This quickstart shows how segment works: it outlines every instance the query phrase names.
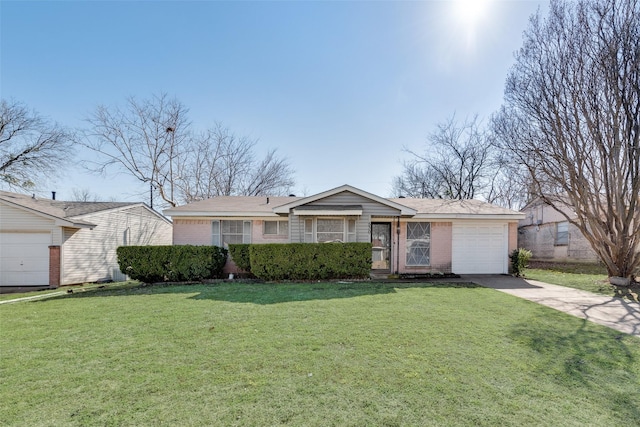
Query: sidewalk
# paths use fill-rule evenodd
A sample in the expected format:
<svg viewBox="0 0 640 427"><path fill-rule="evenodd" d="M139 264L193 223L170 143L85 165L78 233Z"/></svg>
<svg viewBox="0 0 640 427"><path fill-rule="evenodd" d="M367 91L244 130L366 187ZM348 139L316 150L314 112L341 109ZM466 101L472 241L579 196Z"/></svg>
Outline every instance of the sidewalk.
<svg viewBox="0 0 640 427"><path fill-rule="evenodd" d="M640 304L616 298L599 295L576 289L503 275L466 275L462 277L466 280L544 305L590 321L636 336L640 337Z"/></svg>

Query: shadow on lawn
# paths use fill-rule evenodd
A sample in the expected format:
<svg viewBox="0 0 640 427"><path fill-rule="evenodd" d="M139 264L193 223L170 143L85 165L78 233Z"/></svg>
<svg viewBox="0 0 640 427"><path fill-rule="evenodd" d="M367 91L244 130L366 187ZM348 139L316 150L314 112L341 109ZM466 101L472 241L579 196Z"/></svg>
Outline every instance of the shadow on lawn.
<svg viewBox="0 0 640 427"><path fill-rule="evenodd" d="M225 282L206 284L201 283L193 284L168 284L140 285L125 289L111 289L107 286L103 289L75 292L49 298L46 300L105 297L168 294L194 294L188 298L196 300L212 300L239 303L270 304L315 300L323 300L358 297L368 295L391 294L395 293L397 289L410 288L480 288L477 284L466 282L400 282L393 283L392 282L334 282L300 283L263 283Z"/></svg>
<svg viewBox="0 0 640 427"><path fill-rule="evenodd" d="M589 322L585 319L577 330L570 330L559 328L548 314L539 322L529 322L515 325L511 333L513 339L526 345L538 354L538 358L532 358L530 362L541 376L551 377L557 383L566 387L569 394L577 388L588 390L588 394L608 404L612 411L620 413L634 425L635 421L640 421L640 379L634 367L637 363L637 350L633 349L636 338L612 329L594 330L587 328Z"/></svg>

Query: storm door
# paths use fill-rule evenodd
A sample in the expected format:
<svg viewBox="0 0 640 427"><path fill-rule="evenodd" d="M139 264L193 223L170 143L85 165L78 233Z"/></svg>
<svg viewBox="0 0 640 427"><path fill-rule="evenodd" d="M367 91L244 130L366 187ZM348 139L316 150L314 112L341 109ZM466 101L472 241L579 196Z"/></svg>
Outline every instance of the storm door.
<svg viewBox="0 0 640 427"><path fill-rule="evenodd" d="M371 223L372 262L372 270L379 270L390 271L391 267L391 223Z"/></svg>

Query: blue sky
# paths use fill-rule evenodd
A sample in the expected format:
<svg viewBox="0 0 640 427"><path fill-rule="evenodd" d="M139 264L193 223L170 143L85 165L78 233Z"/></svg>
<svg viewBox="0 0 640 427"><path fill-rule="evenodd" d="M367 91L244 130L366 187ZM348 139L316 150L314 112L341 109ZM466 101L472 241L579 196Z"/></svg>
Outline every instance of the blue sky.
<svg viewBox="0 0 640 427"><path fill-rule="evenodd" d="M477 114L486 120L501 104L505 78L530 17L540 7L544 13L548 3L543 1L256 1L135 1L4 1L0 1L0 92L3 98L12 98L65 125L76 128L96 106L122 104L128 95L143 98L166 91L187 106L195 129L205 129L220 121L237 134L258 139L258 154L274 148L293 165L297 184L292 192L308 196L346 183L381 196L390 196L393 177L401 174L404 147L424 152L428 134L441 122L455 114L460 120ZM70 199L73 188L87 189L103 198L146 201L146 188L134 179L122 175L103 178L82 172L78 166L41 187L43 195L55 189L61 199ZM79 150L77 161L89 155Z"/></svg>

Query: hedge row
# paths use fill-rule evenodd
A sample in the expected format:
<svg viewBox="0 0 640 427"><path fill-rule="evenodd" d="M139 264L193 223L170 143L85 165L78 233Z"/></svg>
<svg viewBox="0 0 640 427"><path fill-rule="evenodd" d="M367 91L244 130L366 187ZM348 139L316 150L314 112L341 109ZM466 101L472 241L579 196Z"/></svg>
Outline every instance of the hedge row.
<svg viewBox="0 0 640 427"><path fill-rule="evenodd" d="M213 246L201 246L178 245L174 246L125 246L117 248L118 263L121 271L133 279L148 283L167 281L192 281L222 277L222 270L225 264L227 256L226 249Z"/></svg>
<svg viewBox="0 0 640 427"><path fill-rule="evenodd" d="M315 280L369 278L371 266L371 253L372 247L370 243L290 243L288 244L260 244L248 245L250 267L249 271L260 279L272 281L277 280ZM246 263L246 257L240 254L240 263ZM238 259L233 258L238 266ZM236 252L242 254L242 249Z"/></svg>

